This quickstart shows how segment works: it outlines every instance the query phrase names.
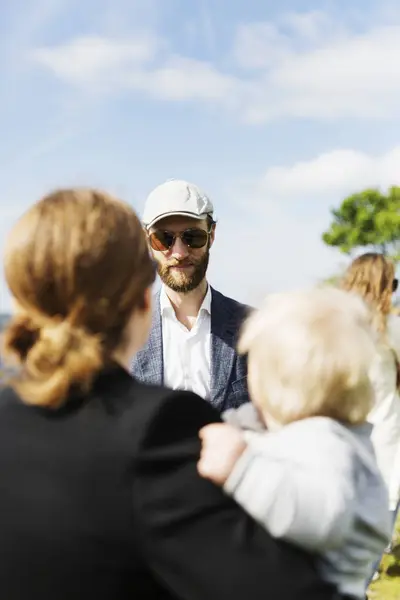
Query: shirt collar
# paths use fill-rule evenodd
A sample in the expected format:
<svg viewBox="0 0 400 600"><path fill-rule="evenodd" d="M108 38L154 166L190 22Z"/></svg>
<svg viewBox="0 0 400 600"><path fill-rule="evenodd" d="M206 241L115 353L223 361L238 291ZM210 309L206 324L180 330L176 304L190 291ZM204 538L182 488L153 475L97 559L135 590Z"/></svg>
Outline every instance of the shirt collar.
<svg viewBox="0 0 400 600"><path fill-rule="evenodd" d="M210 316L211 314L211 310L212 296L211 289L210 285L208 285L206 295L204 299L199 312L204 311L206 311Z"/></svg>
<svg viewBox="0 0 400 600"><path fill-rule="evenodd" d="M161 286L160 301L160 305L161 313L170 312L174 310L166 292L164 284ZM207 290L207 291L204 299L199 311L199 315L204 311L210 315L211 315L211 309L212 297L211 288L209 284Z"/></svg>

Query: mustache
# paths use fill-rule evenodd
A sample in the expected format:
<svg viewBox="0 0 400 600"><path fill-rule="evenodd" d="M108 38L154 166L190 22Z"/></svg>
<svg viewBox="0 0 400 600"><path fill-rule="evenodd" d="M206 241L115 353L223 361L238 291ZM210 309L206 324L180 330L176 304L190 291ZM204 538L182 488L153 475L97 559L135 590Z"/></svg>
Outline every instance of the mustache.
<svg viewBox="0 0 400 600"><path fill-rule="evenodd" d="M167 264L166 266L167 268L171 268L179 266L187 267L188 266L195 266L195 263L192 261L187 260L177 261L176 260L172 262Z"/></svg>

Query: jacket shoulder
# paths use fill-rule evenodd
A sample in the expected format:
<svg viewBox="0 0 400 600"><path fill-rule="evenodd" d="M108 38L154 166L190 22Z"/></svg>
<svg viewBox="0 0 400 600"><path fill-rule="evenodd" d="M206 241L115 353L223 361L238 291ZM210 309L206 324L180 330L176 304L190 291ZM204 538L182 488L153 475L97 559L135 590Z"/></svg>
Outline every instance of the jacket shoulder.
<svg viewBox="0 0 400 600"><path fill-rule="evenodd" d="M214 302L217 302L226 309L228 309L232 314L236 314L240 317L244 318L251 313L254 309L254 307L240 302L221 293L213 288L212 289L212 295Z"/></svg>
<svg viewBox="0 0 400 600"><path fill-rule="evenodd" d="M131 412L136 418L136 414L140 413L145 420L150 420L162 411L164 407L169 407L169 410L177 413L178 418L182 418L181 411L188 412L205 409L211 408L209 404L193 392L180 390L173 390L165 386L142 382L135 377L129 376L132 382L125 387L125 402L123 403L126 413ZM189 402L191 409L187 410Z"/></svg>

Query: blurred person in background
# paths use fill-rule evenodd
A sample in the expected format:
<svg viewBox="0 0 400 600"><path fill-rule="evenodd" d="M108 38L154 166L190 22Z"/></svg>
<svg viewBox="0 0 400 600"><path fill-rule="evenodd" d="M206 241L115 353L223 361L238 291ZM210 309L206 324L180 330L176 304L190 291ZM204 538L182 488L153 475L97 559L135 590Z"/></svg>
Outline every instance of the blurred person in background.
<svg viewBox="0 0 400 600"><path fill-rule="evenodd" d="M164 384L174 389L191 390L207 400L220 411L236 407L248 402L247 377L247 358L236 353L236 344L240 327L250 308L223 295L211 287L206 278L211 249L215 239L216 227L213 204L210 199L197 185L181 180L170 180L156 187L147 198L144 209L143 220L150 247L162 284L161 289L155 296L152 328L148 342L132 361L132 373L143 382Z"/></svg>
<svg viewBox="0 0 400 600"><path fill-rule="evenodd" d="M17 308L5 332L5 350L19 361L22 370L0 393L0 589L4 600L170 600L244 600L336 600L332 588L321 581L310 556L294 547L274 540L217 487L199 477L196 466L200 455L199 430L207 424L220 421L217 410L194 393L141 384L129 375L131 358L147 340L151 324L151 289L156 274L141 224L131 207L101 192L89 189L69 189L53 192L31 207L17 222L7 239L4 264L6 280Z"/></svg>
<svg viewBox="0 0 400 600"><path fill-rule="evenodd" d="M370 374L375 394L374 405L367 420L373 425L371 438L373 442L378 463L389 492L389 509L394 527L398 511L400 492L400 408L399 383L400 341L400 318L393 313L393 296L398 286L393 262L382 254L371 252L357 257L349 266L341 283L342 289L355 293L365 301L371 310L373 327L378 337L378 351Z"/></svg>

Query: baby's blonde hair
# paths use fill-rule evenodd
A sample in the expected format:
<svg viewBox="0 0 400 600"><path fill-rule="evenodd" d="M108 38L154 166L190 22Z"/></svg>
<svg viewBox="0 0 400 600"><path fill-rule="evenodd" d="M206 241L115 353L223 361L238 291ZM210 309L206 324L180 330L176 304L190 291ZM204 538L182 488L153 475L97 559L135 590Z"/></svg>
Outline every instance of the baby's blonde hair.
<svg viewBox="0 0 400 600"><path fill-rule="evenodd" d="M364 302L356 295L330 287L269 295L260 310L254 312L244 325L239 342L238 349L241 354L248 354L249 366L249 387L253 399L260 409L281 425L312 416L325 416L350 424L364 423L373 403L373 392L369 376L369 370L376 351L376 343L370 323L370 313Z"/></svg>

